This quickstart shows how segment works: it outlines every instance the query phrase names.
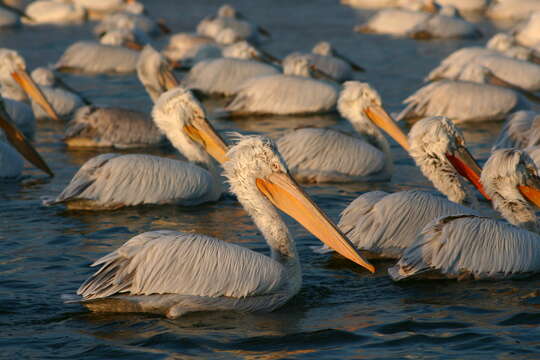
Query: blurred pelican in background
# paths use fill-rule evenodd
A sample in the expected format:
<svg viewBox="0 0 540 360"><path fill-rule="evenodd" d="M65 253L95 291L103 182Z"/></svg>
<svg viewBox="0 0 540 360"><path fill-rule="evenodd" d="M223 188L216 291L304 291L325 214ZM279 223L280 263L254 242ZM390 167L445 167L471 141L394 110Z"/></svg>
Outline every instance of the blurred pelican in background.
<svg viewBox="0 0 540 360"><path fill-rule="evenodd" d="M494 208L502 214L506 221L497 220L472 214L461 214L439 218L430 223L421 231L413 244L406 250L398 263L388 271L394 281L412 278L438 278L488 280L496 280L527 277L540 272L540 238L538 233L540 229L535 211L540 204L540 181L535 164L524 151L513 149L501 149L495 151L486 163L482 172L481 181L487 194L492 198Z"/></svg>
<svg viewBox="0 0 540 360"><path fill-rule="evenodd" d="M449 119L442 117L430 117L418 121L409 132L409 153L421 171L446 198L430 192L413 190L401 191L390 194L382 191L372 191L362 195L349 204L342 212L338 227L350 238L352 243L360 250L367 251L370 257L379 258L399 258L402 254L414 241L418 233L430 222L438 217L459 214L477 214L478 202L471 188L465 181L464 176L486 196L480 182L481 169L466 148L463 136ZM327 252L331 249L323 247L317 252Z"/></svg>
<svg viewBox="0 0 540 360"><path fill-rule="evenodd" d="M512 31L515 39L518 44L531 48L534 48L535 51L540 52L540 6L539 9L531 14L526 22L517 25Z"/></svg>
<svg viewBox="0 0 540 360"><path fill-rule="evenodd" d="M505 33L498 33L493 36L486 44L486 48L496 51L506 56L513 58L531 62L533 63L540 64L540 42L539 47L536 51L536 49L520 45L512 35Z"/></svg>
<svg viewBox="0 0 540 360"><path fill-rule="evenodd" d="M536 0L493 0L487 10L486 15L491 18L497 20L519 20L526 19L532 13L540 10L540 3Z"/></svg>
<svg viewBox="0 0 540 360"><path fill-rule="evenodd" d="M120 108L91 106L80 107L67 125L64 140L69 147L79 148L86 147L103 147L126 148L156 146L161 146L164 142L164 136L149 116L141 112ZM148 44L141 53L137 66L137 72L139 79L154 102L165 91L179 85L172 73L167 60Z"/></svg>
<svg viewBox="0 0 540 360"><path fill-rule="evenodd" d="M311 63L309 58L301 54L294 54L287 57L283 62L283 74L260 76L249 79L240 85L235 96L225 108L228 115L237 116L256 114L275 114L279 115L296 114L309 114L329 112L335 110L338 95L339 87L330 77L319 70ZM313 79L312 76L318 76L331 81Z"/></svg>
<svg viewBox="0 0 540 360"><path fill-rule="evenodd" d="M195 64L184 79L183 83L186 87L200 91L207 94L218 94L228 96L236 94L242 84L250 79L262 76L274 75L278 75L279 71L277 67L269 64L276 59L268 54L254 47L245 41L242 41L226 47L222 51L223 57L200 61Z"/></svg>
<svg viewBox="0 0 540 360"><path fill-rule="evenodd" d="M102 267L81 285L76 294L83 297L70 300L81 303L92 311L115 312L147 312L165 315L172 319L194 311L237 311L242 312L271 311L283 305L300 291L302 283L301 266L294 240L276 209L280 209L294 218L320 240L347 258L372 272L376 269L361 257L351 244L337 229L288 174L287 168L269 139L259 136L243 137L227 154L228 160L225 164L225 174L231 186L232 191L256 224L270 248L271 257L234 244L199 234L170 231L157 231L144 233L132 238L117 250L97 260L93 265Z"/></svg>
<svg viewBox="0 0 540 360"><path fill-rule="evenodd" d="M0 181L19 180L23 171L24 163L23 157L38 168L42 170L50 176L55 176L47 164L26 138L23 133L19 131L7 112L2 98L0 95Z"/></svg>
<svg viewBox="0 0 540 360"><path fill-rule="evenodd" d="M175 204L185 206L192 206L207 202L213 202L219 199L223 190L219 166L209 155L213 156L221 163L225 161L227 146L207 120L203 107L191 94L188 90L179 87L161 95L154 107L152 115L157 126L167 137L176 149L193 163L154 156L139 154L105 154L92 158L83 165L60 195L55 198L44 198L44 205L65 204L69 209L100 210L110 210L128 206L155 204Z"/></svg>
<svg viewBox="0 0 540 360"><path fill-rule="evenodd" d="M24 60L16 51L8 49L0 49L0 89L1 95L4 99L6 111L19 129L28 137L32 137L35 129L35 118L31 108L27 103L30 99L41 107L51 119L59 120L58 116L43 94L40 89L26 71L26 64Z"/></svg>
<svg viewBox="0 0 540 360"><path fill-rule="evenodd" d="M384 130L406 149L408 149L407 138L383 108L380 96L369 84L353 81L345 82L339 96L338 107L340 114L350 122L358 134L350 135L331 129L303 128L288 132L277 140L277 145L292 174L298 181L307 182L342 182L386 180L392 176L392 157L389 144L379 128Z"/></svg>
<svg viewBox="0 0 540 360"><path fill-rule="evenodd" d="M395 7L418 10L422 9L427 10L434 6L436 4L442 6L452 6L461 12L472 13L481 12L485 10L488 4L488 0L408 0L341 0L341 3L353 7L373 9L388 7Z"/></svg>
<svg viewBox="0 0 540 360"><path fill-rule="evenodd" d="M306 54L310 59L311 63L315 65L319 69L337 81L340 82L353 79L353 71L357 71L361 72L366 71L361 67L347 57L343 55L332 47L330 43L326 41L321 41L314 46L310 54Z"/></svg>
<svg viewBox="0 0 540 360"><path fill-rule="evenodd" d="M165 24L163 20L155 20L145 14L144 6L140 3L132 2L126 7L126 11L117 12L107 15L95 26L93 31L96 35L101 36L109 31L118 30L141 33L146 36L151 35L155 36L162 33L169 34L170 30Z"/></svg>
<svg viewBox="0 0 540 360"><path fill-rule="evenodd" d="M38 0L30 3L25 10L27 17L23 17L22 20L25 24L64 24L81 22L85 20L86 14L85 10L81 6L62 0Z"/></svg>

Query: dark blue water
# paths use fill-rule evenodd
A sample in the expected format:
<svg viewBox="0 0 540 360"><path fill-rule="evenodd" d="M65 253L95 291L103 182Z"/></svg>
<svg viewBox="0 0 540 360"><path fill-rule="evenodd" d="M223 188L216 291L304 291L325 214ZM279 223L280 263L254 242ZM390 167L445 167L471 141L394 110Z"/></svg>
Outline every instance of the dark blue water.
<svg viewBox="0 0 540 360"><path fill-rule="evenodd" d="M540 358L540 279L496 282L441 282L393 284L386 275L387 264L379 264L379 272L371 275L339 257L311 253L309 247L319 242L294 222L289 223L297 240L304 271L304 284L300 294L284 307L270 314L205 313L191 314L177 320L137 314L94 314L77 305L63 305L61 294L73 293L91 272L89 264L140 232L161 229L179 229L204 233L266 253L267 249L258 232L241 207L231 198L217 204L188 209L170 206L134 208L111 212L71 212L40 206L40 196L59 193L83 162L98 153L93 151L68 151L61 142L63 124L40 122L36 138L37 146L57 175L54 179L31 184L0 184L0 358L133 359L274 359L289 358L333 359L362 358L385 359L408 358L435 359ZM483 43L486 39L474 41L438 41L422 42L353 33L351 28L371 14L341 6L337 0L263 1L238 0L230 2L272 31L274 38L263 47L280 57L294 50L309 50L318 40L327 40L369 70L357 78L370 82L379 90L389 111L399 111L401 101L420 86L422 78L446 55L460 47ZM26 58L29 68L55 62L66 47L76 40L90 38L91 24L64 27L44 26L0 32L0 46L16 49ZM393 151L397 165L396 174L390 183L308 186L308 192L334 220L349 202L363 192L376 189L394 191L410 188L430 189L429 185L403 151L395 145ZM66 75L65 80L95 102L150 111L151 102L134 75L86 77ZM272 134L302 125L329 126L350 130L350 126L335 115L306 118L274 118L214 121L218 129ZM166 18L175 32L192 30L203 16L214 11L221 3L214 1L158 1L145 2L153 16ZM500 128L501 123L489 123L463 129L474 155L483 161L487 158L490 145ZM488 36L496 31L490 23L481 20L480 25ZM44 178L37 170L28 168L26 174L34 178ZM154 150L154 154L174 157L174 154ZM156 46L164 46L166 39L157 39Z"/></svg>

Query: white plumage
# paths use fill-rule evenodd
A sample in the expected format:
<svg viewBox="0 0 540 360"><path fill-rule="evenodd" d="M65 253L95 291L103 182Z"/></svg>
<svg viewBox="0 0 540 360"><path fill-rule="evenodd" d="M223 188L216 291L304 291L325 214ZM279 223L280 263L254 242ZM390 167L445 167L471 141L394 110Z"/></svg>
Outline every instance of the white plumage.
<svg viewBox="0 0 540 360"><path fill-rule="evenodd" d="M25 12L29 19L23 18L23 22L27 24L63 24L83 21L86 15L84 8L74 4L60 0L39 0L31 2L26 8Z"/></svg>
<svg viewBox="0 0 540 360"><path fill-rule="evenodd" d="M335 109L338 93L338 86L330 82L312 79L309 59L301 54L294 56L288 56L283 63L283 75L276 75L261 76L249 79L240 85L235 96L225 109L234 115L265 114L275 114L279 115L296 114L322 113L331 111Z"/></svg>
<svg viewBox="0 0 540 360"><path fill-rule="evenodd" d="M496 33L486 44L486 49L494 50L507 56L513 58L532 62L536 63L540 63L540 56L538 52L531 48L524 46L519 45L518 43L512 35L505 33Z"/></svg>
<svg viewBox="0 0 540 360"><path fill-rule="evenodd" d="M368 251L373 257L388 258L398 258L408 246L412 244L420 230L435 218L459 213L478 214L475 210L462 205L477 207L477 201L471 189L449 161L447 154L456 154L463 150L463 136L448 119L434 117L424 119L416 123L409 134L410 154L423 173L441 193L447 196L449 200L439 195L421 191L403 191L391 194L380 191L374 191L363 194L348 205L341 215L338 226L351 240L358 249ZM327 251L324 247L321 251Z"/></svg>
<svg viewBox="0 0 540 360"><path fill-rule="evenodd" d="M534 11L525 23L519 25L513 30L515 39L518 43L524 46L535 48L536 51L540 51L540 5L535 13Z"/></svg>
<svg viewBox="0 0 540 360"><path fill-rule="evenodd" d="M531 13L536 11L540 11L540 3L536 0L496 0L491 3L486 13L487 16L493 19L502 20L518 20L527 18Z"/></svg>
<svg viewBox="0 0 540 360"><path fill-rule="evenodd" d="M108 311L149 312L163 314L173 318L192 311L234 310L239 311L270 311L284 304L300 290L302 279L300 263L294 242L282 220L273 205L290 209L290 203L283 201L282 196L292 196L295 200L312 206L291 215L300 219L311 214L321 217L317 225L307 225L310 231L322 227L333 232L333 236L321 232L320 239L334 246L344 246L350 253L350 258L374 271L372 266L364 262L351 246L287 175L287 170L270 141L260 137L244 138L229 151L225 168L232 190L260 229L271 250L272 257L268 258L250 250L203 235L169 231L160 231L145 233L132 238L116 251L101 258L92 265L102 267L80 287L77 293L84 298L80 301L93 311Z"/></svg>
<svg viewBox="0 0 540 360"><path fill-rule="evenodd" d="M492 151L505 148L525 148L533 146L540 145L540 115L532 111L518 111L509 115L506 120L497 139L492 147Z"/></svg>
<svg viewBox="0 0 540 360"><path fill-rule="evenodd" d="M190 61L193 59L199 59L202 53L210 57L221 57L221 49L215 41L214 39L203 35L188 33L177 33L170 37L167 46L163 51L164 56L171 60L178 61Z"/></svg>
<svg viewBox="0 0 540 360"><path fill-rule="evenodd" d="M45 199L45 204L50 205L65 202L70 209L115 209L120 207L147 204L175 204L188 206L216 200L220 197L222 190L218 167L206 152L205 147L194 141L183 130L185 126L199 126L199 122L206 123L204 111L201 106L187 90L177 88L162 95L154 107L153 117L160 130L166 135L174 146L191 161L203 164L206 169L186 162L145 155L128 155L106 154L91 159L83 165L63 192L54 199Z"/></svg>
<svg viewBox="0 0 540 360"><path fill-rule="evenodd" d="M98 36L113 30L126 30L130 32L138 31L150 35L158 35L160 32L160 28L158 23L149 17L143 14L138 14L126 11L118 12L107 15L94 28L94 33Z"/></svg>
<svg viewBox="0 0 540 360"><path fill-rule="evenodd" d="M445 217L436 220L426 227L396 265L388 271L394 280L429 276L464 279L488 279L495 280L527 276L540 271L540 241L536 233L539 229L533 208L528 201L538 202L538 187L540 183L534 162L521 150L502 149L494 152L484 167L481 179L487 193L492 197L494 206L510 223L472 215L460 215ZM523 192L524 187L528 188L528 192Z"/></svg>
<svg viewBox="0 0 540 360"><path fill-rule="evenodd" d="M339 97L338 108L342 116L349 120L360 136L350 135L330 129L303 128L289 132L277 140L277 145L291 172L296 179L303 182L343 182L377 180L387 180L392 174L392 160L389 143L381 132L365 112L370 107L381 108L381 100L379 94L366 83L351 81L345 83Z"/></svg>

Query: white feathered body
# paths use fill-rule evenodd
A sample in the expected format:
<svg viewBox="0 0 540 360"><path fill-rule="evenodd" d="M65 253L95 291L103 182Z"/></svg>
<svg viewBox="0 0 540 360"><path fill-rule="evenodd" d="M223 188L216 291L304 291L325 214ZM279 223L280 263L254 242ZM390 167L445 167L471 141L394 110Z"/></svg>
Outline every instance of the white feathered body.
<svg viewBox="0 0 540 360"><path fill-rule="evenodd" d="M486 13L486 15L494 19L503 20L518 20L527 18L530 14L536 11L540 11L540 3L536 0L497 0L492 2Z"/></svg>
<svg viewBox="0 0 540 360"><path fill-rule="evenodd" d="M204 235L170 231L154 231L135 236L118 249L96 261L92 266L103 266L80 287L77 293L84 297L83 304L94 311L147 312L161 314L174 318L193 311L232 310L244 312L263 311L270 311L282 305L299 291L301 284L299 268L294 264L281 263L263 255L231 243L227 243Z"/></svg>
<svg viewBox="0 0 540 360"><path fill-rule="evenodd" d="M93 30L96 35L99 35L115 29L121 29L131 31L140 31L149 35L156 35L160 33L158 25L154 20L142 14L136 14L124 11L110 14L103 18L101 22L96 25Z"/></svg>
<svg viewBox="0 0 540 360"><path fill-rule="evenodd" d="M338 82L342 82L353 78L352 70L351 66L341 59L334 56L329 55L311 54L307 54L309 57L311 63L318 69L322 71L331 77Z"/></svg>
<svg viewBox="0 0 540 360"><path fill-rule="evenodd" d="M492 148L492 150L507 148L525 148L533 146L540 145L540 115L532 111L522 111L524 110L510 114L507 118L496 141Z"/></svg>
<svg viewBox="0 0 540 360"><path fill-rule="evenodd" d="M374 191L364 194L356 199L342 212L338 226L358 249L368 251L374 257L395 259L400 257L404 251L413 243L420 230L434 219L439 217L462 213L469 214L478 214L473 210L448 200L442 196L427 192L410 190L390 194L380 191Z"/></svg>
<svg viewBox="0 0 540 360"><path fill-rule="evenodd" d="M175 60L182 60L195 58L201 49L208 47L216 48L216 57L221 57L221 50L212 38L206 36L188 33L179 33L171 36L167 46L163 53L168 59Z"/></svg>
<svg viewBox="0 0 540 360"><path fill-rule="evenodd" d="M68 118L80 107L84 105L80 97L73 93L60 88L47 86L39 86L43 94L55 111L59 117L64 119ZM32 109L36 119L40 119L51 118L43 109L40 105L32 101Z"/></svg>
<svg viewBox="0 0 540 360"><path fill-rule="evenodd" d="M81 41L73 44L67 49L59 60L55 65L56 69L94 74L103 73L127 73L135 71L139 55L139 52L120 46L111 46L89 41Z"/></svg>
<svg viewBox="0 0 540 360"><path fill-rule="evenodd" d="M257 77L247 80L241 85L232 101L225 109L237 114L275 114L279 115L298 114L320 113L329 112L335 110L338 93L338 86L327 82L313 79L301 76L287 75L273 75Z"/></svg>
<svg viewBox="0 0 540 360"><path fill-rule="evenodd" d="M291 173L297 180L304 182L343 182L377 180L386 180L392 175L385 170L386 161L384 152L357 136L352 136L335 130L329 129L304 128L287 133L276 141L280 153L284 158Z"/></svg>
<svg viewBox="0 0 540 360"><path fill-rule="evenodd" d="M540 272L540 239L538 235L510 224L506 222L472 215L457 215L438 219L427 226L419 235L412 246L405 252L398 264L389 270L390 276L395 280L400 280L421 275L446 278L494 280L525 277Z"/></svg>
<svg viewBox="0 0 540 360"><path fill-rule="evenodd" d="M376 9L380 8L397 6L399 0L341 0L341 3L353 7L371 9Z"/></svg>
<svg viewBox="0 0 540 360"><path fill-rule="evenodd" d="M427 84L405 100L407 106L398 117L398 119L421 118L429 116L445 116L451 118L455 123L474 122L503 119L507 114L519 107L527 107L521 101L517 93L509 89L491 85L463 81L441 80Z"/></svg>
<svg viewBox="0 0 540 360"><path fill-rule="evenodd" d="M6 28L15 27L20 25L20 20L18 15L13 12L3 8L0 8L0 29L2 28Z"/></svg>
<svg viewBox="0 0 540 360"><path fill-rule="evenodd" d="M32 20L28 21L23 18L23 21L30 24L62 24L66 23L79 22L83 20L85 16L85 12L82 7L62 1L46 0L39 0L31 3L26 7L25 12Z"/></svg>
<svg viewBox="0 0 540 360"><path fill-rule="evenodd" d="M3 134L0 134L0 181L4 180L17 179L19 178L22 172L24 164L24 161L21 155L11 146L3 138Z"/></svg>
<svg viewBox="0 0 540 360"><path fill-rule="evenodd" d="M272 66L257 61L232 58L217 58L198 62L190 71L183 82L186 87L200 90L206 93L214 94L232 95L236 94L242 84L253 78L270 75L279 74L279 70Z"/></svg>
<svg viewBox="0 0 540 360"><path fill-rule="evenodd" d="M140 112L119 108L113 108L89 106L80 107L66 127L65 142L72 147L104 147L129 148L155 146L161 146L164 142L164 136L148 115Z"/></svg>
<svg viewBox="0 0 540 360"><path fill-rule="evenodd" d="M518 25L518 27L515 31L515 38L518 43L525 46L538 48L540 45L540 7L536 12L532 13L527 22L522 25Z"/></svg>
<svg viewBox="0 0 540 360"><path fill-rule="evenodd" d="M217 39L219 35L224 29L228 29L233 34L233 38L238 41L243 40L249 40L257 42L258 38L256 30L256 26L244 20L238 19L234 17L222 16L218 16L213 18L205 18L199 23L196 30L198 34L212 38Z"/></svg>
<svg viewBox="0 0 540 360"><path fill-rule="evenodd" d="M436 2L441 5L446 6L451 6L457 9L461 12L478 12L483 11L487 8L488 0L437 0Z"/></svg>
<svg viewBox="0 0 540 360"><path fill-rule="evenodd" d="M32 138L35 132L36 120L33 112L31 107L27 104L21 101L18 101L7 98L3 98L4 102L5 108L10 117L13 121L19 130L23 132L26 137Z"/></svg>
<svg viewBox="0 0 540 360"><path fill-rule="evenodd" d="M116 154L103 154L89 160L78 171L69 184L56 199L46 199L45 204L50 205L64 203L71 209L115 209L126 206L134 206L148 204L174 204L186 206L198 205L205 202L217 201L222 192L213 185L214 181L212 176L207 170L188 162L147 155L137 154L122 155Z"/></svg>

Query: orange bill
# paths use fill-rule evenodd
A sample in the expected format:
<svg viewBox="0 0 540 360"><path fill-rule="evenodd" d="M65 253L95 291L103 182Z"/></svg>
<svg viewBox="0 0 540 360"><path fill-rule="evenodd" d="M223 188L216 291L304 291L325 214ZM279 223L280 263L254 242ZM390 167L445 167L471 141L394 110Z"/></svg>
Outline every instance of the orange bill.
<svg viewBox="0 0 540 360"><path fill-rule="evenodd" d="M141 50L145 47L135 41L129 40L125 40L123 46L135 51L143 51Z"/></svg>
<svg viewBox="0 0 540 360"><path fill-rule="evenodd" d="M0 127L4 132L8 140L17 151L26 159L31 163L52 177L54 174L44 160L30 143L20 130L18 130L3 107L3 103L0 103Z"/></svg>
<svg viewBox="0 0 540 360"><path fill-rule="evenodd" d="M256 184L259 190L266 197L278 208L296 220L315 236L327 245L343 256L365 268L374 274L376 268L362 257L354 246L340 231L309 197L295 181L287 173L273 173L266 178L256 178Z"/></svg>
<svg viewBox="0 0 540 360"><path fill-rule="evenodd" d="M180 84L179 83L175 76L170 69L166 65L162 65L160 68L159 73L159 78L161 86L166 90L169 90L178 86Z"/></svg>
<svg viewBox="0 0 540 360"><path fill-rule="evenodd" d="M382 129L407 151L409 151L408 139L404 132L400 128L396 123L384 109L380 106L376 104L372 104L371 106L367 107L364 111L370 120L376 125Z"/></svg>
<svg viewBox="0 0 540 360"><path fill-rule="evenodd" d="M487 200L492 200L486 193L482 184L480 180L481 172L482 171L480 167L474 158L470 153L465 147L461 147L453 154L446 153L447 158L456 170L461 175L470 181Z"/></svg>
<svg viewBox="0 0 540 360"><path fill-rule="evenodd" d="M534 187L523 185L519 185L518 189L523 196L537 207L540 208L540 190Z"/></svg>
<svg viewBox="0 0 540 360"><path fill-rule="evenodd" d="M16 82L17 82L30 98L31 98L38 104L42 107L44 111L48 114L50 118L56 120L60 120L56 112L45 97L40 89L31 78L25 70L21 69L12 73L11 75Z"/></svg>
<svg viewBox="0 0 540 360"><path fill-rule="evenodd" d="M201 144L209 154L221 164L228 160L227 155L228 148L225 142L209 122L204 118L195 118L190 125L185 125L183 129L191 139Z"/></svg>

